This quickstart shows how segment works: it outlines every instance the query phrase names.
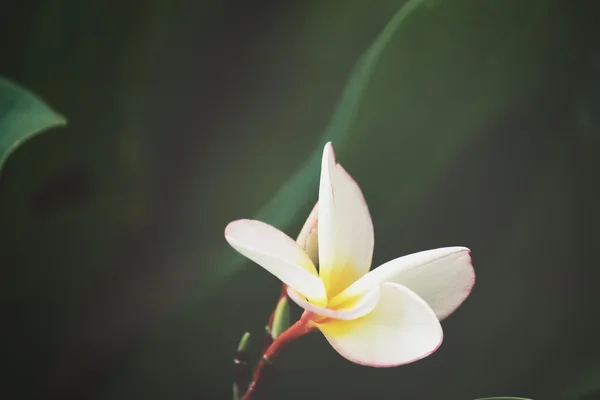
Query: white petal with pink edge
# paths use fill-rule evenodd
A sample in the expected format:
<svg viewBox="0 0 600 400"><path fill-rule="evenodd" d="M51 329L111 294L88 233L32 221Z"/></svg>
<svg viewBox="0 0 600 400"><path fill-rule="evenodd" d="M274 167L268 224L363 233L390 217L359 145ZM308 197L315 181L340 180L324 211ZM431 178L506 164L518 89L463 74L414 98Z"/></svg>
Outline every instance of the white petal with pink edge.
<svg viewBox="0 0 600 400"><path fill-rule="evenodd" d="M470 256L470 250L465 247L448 247L414 253L388 262L373 270L361 278L329 302L333 307L376 286L383 282L393 282L401 284L409 288L423 298L435 312L440 320L445 318L453 312L468 296L471 291L475 281L475 275Z"/></svg>
<svg viewBox="0 0 600 400"><path fill-rule="evenodd" d="M293 288L316 304L325 305L327 300L325 290L322 282L319 278L315 267L308 256L295 241L277 229L260 221L250 220L238 220L230 223L225 230L225 238L233 248L243 255L261 266L274 275L287 285Z"/></svg>
<svg viewBox="0 0 600 400"><path fill-rule="evenodd" d="M349 321L331 320L317 325L328 341L340 355L353 362L363 365L375 367L391 367L413 362L432 354L441 345L443 338L443 332L439 321L435 314L425 301L409 289L401 285L393 283L385 283L380 286L380 294L379 301L372 312L358 319Z"/></svg>
<svg viewBox="0 0 600 400"><path fill-rule="evenodd" d="M346 308L330 309L312 304L305 299L297 292L293 289L288 287L287 292L289 297L297 304L304 309L319 316L342 320L351 320L359 318L371 312L377 305L379 298L380 288L376 287L367 292Z"/></svg>
<svg viewBox="0 0 600 400"><path fill-rule="evenodd" d="M318 235L319 271L330 299L366 273L370 268L374 244L373 226L368 208L360 188L348 173L335 161L335 156L330 142L325 147L323 155L319 193Z"/></svg>

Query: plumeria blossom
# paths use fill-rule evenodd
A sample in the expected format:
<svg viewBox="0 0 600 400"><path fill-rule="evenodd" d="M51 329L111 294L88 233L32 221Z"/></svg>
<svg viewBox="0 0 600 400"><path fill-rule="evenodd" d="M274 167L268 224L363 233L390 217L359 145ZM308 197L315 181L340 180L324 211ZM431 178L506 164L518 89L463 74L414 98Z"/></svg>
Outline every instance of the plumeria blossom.
<svg viewBox="0 0 600 400"><path fill-rule="evenodd" d="M256 220L238 220L230 223L225 230L226 239L234 249L261 266L287 285L289 297L310 315L309 323L320 330L334 349L347 359L359 364L377 367L391 367L416 361L433 353L441 344L443 337L440 321L452 313L468 296L475 282L475 276L468 247L448 247L418 252L392 260L370 271L374 244L373 226L368 208L359 186L335 159L332 146L329 142L324 148L320 180L319 199L296 241L272 226Z"/></svg>

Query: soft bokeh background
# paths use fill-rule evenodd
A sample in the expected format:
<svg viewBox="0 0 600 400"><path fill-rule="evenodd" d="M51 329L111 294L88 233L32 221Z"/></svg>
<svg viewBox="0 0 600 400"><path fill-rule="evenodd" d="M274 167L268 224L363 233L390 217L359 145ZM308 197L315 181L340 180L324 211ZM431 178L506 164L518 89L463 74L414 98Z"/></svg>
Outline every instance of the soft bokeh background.
<svg viewBox="0 0 600 400"><path fill-rule="evenodd" d="M322 135L353 66L403 2L399 0L202 0L3 0L0 32L4 49L0 72L36 93L69 119L69 126L37 137L13 154L0 178L0 248L2 317L2 399L231 399L231 361L240 335L248 329L259 336L279 292L279 282L257 266L237 260L224 242L222 229L230 220L256 215L319 147ZM600 306L598 253L600 145L600 35L597 2L580 0L428 0L398 29L377 65L351 129L335 143L338 159L360 184L372 211L376 238L374 264L414 251L453 244L471 247L478 280L468 301L444 323L445 341L439 351L427 359L395 369L374 370L349 363L332 350L319 333L293 344L280 358L280 376L264 398L306 399L346 398L465 399L496 395L516 395L538 399L600 399ZM317 196L317 187L299 192L301 207L291 223L280 227L295 236Z"/></svg>

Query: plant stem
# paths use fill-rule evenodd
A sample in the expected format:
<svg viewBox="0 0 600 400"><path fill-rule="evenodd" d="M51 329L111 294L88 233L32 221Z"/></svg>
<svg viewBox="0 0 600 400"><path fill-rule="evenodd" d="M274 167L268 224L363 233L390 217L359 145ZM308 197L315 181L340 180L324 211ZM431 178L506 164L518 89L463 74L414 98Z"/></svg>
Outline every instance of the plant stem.
<svg viewBox="0 0 600 400"><path fill-rule="evenodd" d="M264 376L265 369L269 367L275 358L286 345L298 338L308 333L314 329L314 326L310 325L311 313L305 312L302 317L285 331L276 339L267 348L254 371L253 379L241 400L250 400L255 393Z"/></svg>

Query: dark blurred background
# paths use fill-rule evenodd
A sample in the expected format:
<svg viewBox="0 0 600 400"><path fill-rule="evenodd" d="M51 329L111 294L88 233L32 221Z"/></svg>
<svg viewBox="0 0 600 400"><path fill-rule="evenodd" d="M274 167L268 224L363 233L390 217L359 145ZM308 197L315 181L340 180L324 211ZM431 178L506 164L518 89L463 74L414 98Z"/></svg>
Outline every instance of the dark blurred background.
<svg viewBox="0 0 600 400"><path fill-rule="evenodd" d="M246 329L255 333L255 346L279 292L279 282L251 262L235 268L219 261L231 253L223 238L223 227L233 219L254 216L319 146L322 134L355 63L402 4L402 0L202 0L4 0L0 8L2 47L0 73L36 93L70 121L68 127L37 136L13 155L0 176L0 249L2 314L0 398L15 399L231 399L231 361L240 336ZM334 144L339 160L361 185L374 219L376 240L374 265L410 252L449 245L470 246L478 280L467 302L444 323L445 342L437 353L414 364L383 370L360 367L341 358L318 333L301 339L281 355L278 380L264 393L264 398L305 399L470 399L501 394L546 399L600 399L599 207L600 137L600 4L591 0L426 0L397 31L377 65L351 129ZM300 191L302 208L291 224L279 227L295 237L317 196L316 183L312 192Z"/></svg>

